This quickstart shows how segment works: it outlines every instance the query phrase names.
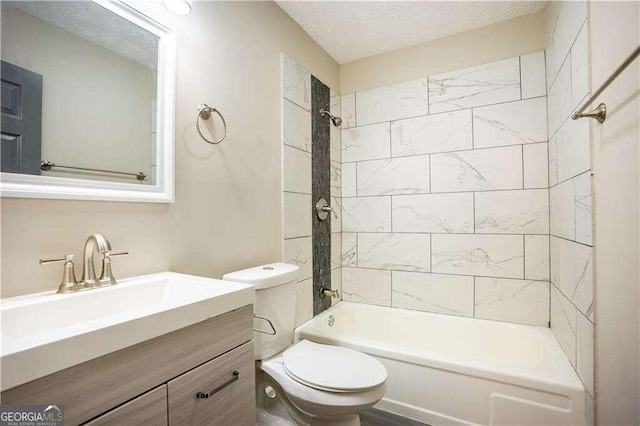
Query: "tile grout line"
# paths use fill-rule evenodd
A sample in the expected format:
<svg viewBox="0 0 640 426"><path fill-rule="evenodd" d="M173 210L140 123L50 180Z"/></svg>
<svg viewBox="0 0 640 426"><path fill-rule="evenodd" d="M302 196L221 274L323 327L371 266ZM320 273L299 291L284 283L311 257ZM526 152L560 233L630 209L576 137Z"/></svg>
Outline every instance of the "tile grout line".
<svg viewBox="0 0 640 426"><path fill-rule="evenodd" d="M304 107L300 105L296 102L288 98L283 94L283 100L285 100L304 111L305 111L311 115L311 110Z"/></svg>
<svg viewBox="0 0 640 426"><path fill-rule="evenodd" d="M521 61L522 57L520 56L518 56L519 68L519 81L520 99L523 100L522 81L522 63Z"/></svg>
<svg viewBox="0 0 640 426"><path fill-rule="evenodd" d="M471 108L471 128L472 150L475 150L475 139L474 112L474 108Z"/></svg>
<svg viewBox="0 0 640 426"><path fill-rule="evenodd" d="M282 142L283 149L284 148L289 148L294 149L297 151L304 152L305 154L309 154L309 157L311 157L311 152L296 146L290 145L287 143ZM332 159L331 161L333 161Z"/></svg>
<svg viewBox="0 0 640 426"><path fill-rule="evenodd" d="M528 101L541 98L548 96L546 94L525 99L514 99L500 102L485 104L475 105L467 107L450 110L442 111L434 113L415 115L379 121L363 124L358 124L356 119L356 125L351 127L345 128L342 130L351 130L359 127L363 127L383 124L387 122L393 123L395 122L425 117L432 117L438 115L446 114L469 110L476 108L482 108L501 105L518 102Z"/></svg>
<svg viewBox="0 0 640 426"><path fill-rule="evenodd" d="M548 171L547 175L549 188L548 191L549 220L548 253L549 253L548 260L548 275L549 281L550 283L552 278L551 255L551 189L550 185L551 181L551 167L550 163L551 153L550 154L551 146L548 142L547 149L547 157ZM549 303L548 307L549 311L549 319L548 326L551 330L551 297L552 289L550 286L549 291ZM545 53L545 68L547 64ZM545 82L546 80L546 71L545 73ZM548 133L548 127L547 129L547 135Z"/></svg>
<svg viewBox="0 0 640 426"><path fill-rule="evenodd" d="M430 154L428 159L429 169L429 192L431 195L432 191L432 169L431 156Z"/></svg>
<svg viewBox="0 0 640 426"><path fill-rule="evenodd" d="M340 198L344 199L365 198L376 198L392 196L403 196L408 197L448 195L460 194L481 193L513 192L519 191L520 192L525 191L529 192L536 191L541 191L548 190L548 188L539 187L541 188L515 188L505 189L483 190L450 191L444 192L431 192L409 193L399 193L375 195L366 195L344 196ZM309 195L308 194L286 191L282 191L285 192L294 194Z"/></svg>
<svg viewBox="0 0 640 426"><path fill-rule="evenodd" d="M589 169L569 178L550 186L549 189L550 189L554 188L571 180L574 180L579 177L587 173L589 173L592 171L591 168Z"/></svg>
<svg viewBox="0 0 640 426"><path fill-rule="evenodd" d="M573 240L560 236L554 234L550 234L550 237L554 237L565 241L570 242L581 245L582 246L588 247L593 249L595 246L587 244L577 241Z"/></svg>
<svg viewBox="0 0 640 426"><path fill-rule="evenodd" d="M547 57L548 50L545 50L545 87L547 96L546 101L547 121L546 119L548 145L547 146L547 154L548 174L547 172L548 184L549 226L549 234L548 251L549 255L548 260L549 281L551 284L549 288L549 300L548 304L549 314L549 320L548 325L551 330L552 326L552 295L554 286L552 282L552 266L551 243L551 225L552 221L551 208L551 175L552 171L551 162L551 141L555 135L549 135L550 131L549 126L549 94L559 73L559 69L552 77L549 84L547 70L549 66L549 61ZM553 164L557 167L557 154L554 149L554 159ZM556 170L556 181L557 179L557 168ZM556 132L562 127L562 123L559 128Z"/></svg>
<svg viewBox="0 0 640 426"><path fill-rule="evenodd" d="M355 171L355 193L357 197L358 195L358 162L356 162L354 163ZM342 196L344 197L342 198L348 198L346 197Z"/></svg>
<svg viewBox="0 0 640 426"><path fill-rule="evenodd" d="M391 233L393 233L393 195L391 195L390 198L390 218L389 216L390 221L390 225Z"/></svg>
<svg viewBox="0 0 640 426"><path fill-rule="evenodd" d="M433 265L432 267L433 262L433 258L432 241L432 234L429 234L429 272L432 273L433 269Z"/></svg>
<svg viewBox="0 0 640 426"><path fill-rule="evenodd" d="M406 272L427 275L441 275L459 277L469 277L493 279L504 280L529 281L553 284L555 288L556 286L548 280L534 279L524 279L520 277L508 276L495 276L472 274L468 274L444 272L432 272L424 270L398 269L387 269L364 266L346 266L343 268L359 269L364 270L388 272Z"/></svg>
<svg viewBox="0 0 640 426"><path fill-rule="evenodd" d="M288 144L287 144L284 140L282 144L284 148L285 147L291 148L308 154L311 156L311 151L308 151L299 147Z"/></svg>
<svg viewBox="0 0 640 426"><path fill-rule="evenodd" d="M557 79L559 73L567 58L569 57L577 39L581 32L583 27L587 22L589 18L587 17L582 23L578 31L572 41L567 52L563 58L561 63L557 71L551 80L552 80L551 84L546 92L549 92L553 86ZM546 55L547 49L545 49L545 83L546 81Z"/></svg>
<svg viewBox="0 0 640 426"><path fill-rule="evenodd" d="M393 154L392 145L392 137L391 133L392 129L391 128L391 121L389 121L389 141L388 139L389 147L389 157L390 159L394 158Z"/></svg>
<svg viewBox="0 0 640 426"><path fill-rule="evenodd" d="M341 164L350 164L360 162L380 161L394 159L400 159L416 157L421 157L429 155L454 154L466 152L475 152L487 150L492 150L505 149L527 145L533 145L545 143L549 142L545 140L546 141L539 141L528 143L524 143L504 145L500 145L484 147L446 151L442 151L428 152L419 154L403 155L387 157L358 159L349 161L342 161Z"/></svg>
<svg viewBox="0 0 640 426"><path fill-rule="evenodd" d="M577 210L576 203L576 179L573 179L573 201L572 205L574 221L573 219L573 232L574 238L578 239L577 238L578 234L577 230L578 226L577 225L578 221L576 215L578 208Z"/></svg>
<svg viewBox="0 0 640 426"><path fill-rule="evenodd" d="M394 271L391 271L390 276L390 307L393 307L393 281Z"/></svg>
<svg viewBox="0 0 640 426"><path fill-rule="evenodd" d="M523 279L525 280L527 279L526 268L526 237L523 233L522 237L523 239Z"/></svg>
<svg viewBox="0 0 640 426"><path fill-rule="evenodd" d="M550 281L549 280L550 285L554 287L573 307L577 312L577 313L581 315L592 324L594 324L594 322L587 316L583 313L579 307L574 303L572 299L565 294L557 285Z"/></svg>
<svg viewBox="0 0 640 426"><path fill-rule="evenodd" d="M476 216L475 211L476 213L475 204L475 200L476 194L474 191L472 194L472 206L473 224L473 230L472 234L476 234Z"/></svg>
<svg viewBox="0 0 640 426"><path fill-rule="evenodd" d="M355 233L356 241L356 260L355 258L356 267L359 267L359 233Z"/></svg>
<svg viewBox="0 0 640 426"><path fill-rule="evenodd" d="M522 189L525 189L525 169L524 150L524 145L525 144L521 145L521 155L522 173Z"/></svg>
<svg viewBox="0 0 640 426"><path fill-rule="evenodd" d="M353 112L354 120L354 128L357 127L358 127L357 112L357 92L354 92L354 100L353 104L354 108Z"/></svg>
<svg viewBox="0 0 640 426"><path fill-rule="evenodd" d="M476 318L476 280L476 276L473 276L473 318Z"/></svg>
<svg viewBox="0 0 640 426"><path fill-rule="evenodd" d="M430 105L429 86L429 78L427 77L425 77L426 83L426 91L427 109L427 115L431 115L430 110Z"/></svg>
<svg viewBox="0 0 640 426"><path fill-rule="evenodd" d="M283 194L290 194L303 195L307 195L312 196L312 194L310 193L299 192L295 191L283 190Z"/></svg>
<svg viewBox="0 0 640 426"><path fill-rule="evenodd" d="M454 233L444 232L422 231L395 231L394 234L405 235L440 235L463 236L474 236L478 237L487 236L492 236L501 237L499 236L517 237L525 235L530 236L548 236L548 234L540 233L538 234L529 232L525 233L484 233L458 232ZM344 233L374 234L382 235L383 234L392 234L388 231L379 232L373 231L345 231ZM580 243L576 243L592 248L594 247ZM286 239L298 238L302 238L300 237L289 237ZM561 237L554 236L554 237L562 239ZM570 240L566 240L570 242L575 242ZM332 234L338 234L337 232Z"/></svg>

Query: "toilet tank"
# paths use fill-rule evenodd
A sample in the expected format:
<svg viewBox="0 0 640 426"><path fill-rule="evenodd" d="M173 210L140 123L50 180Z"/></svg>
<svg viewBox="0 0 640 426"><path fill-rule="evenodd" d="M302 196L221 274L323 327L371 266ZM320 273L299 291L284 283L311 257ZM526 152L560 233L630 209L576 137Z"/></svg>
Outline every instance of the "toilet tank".
<svg viewBox="0 0 640 426"><path fill-rule="evenodd" d="M253 285L255 289L255 297L254 314L268 319L274 326L276 334L270 335L254 331L255 355L255 360L262 360L270 357L282 351L293 343L293 334L295 322L296 304L296 285L299 273L298 266L285 263L273 263L229 273L224 275L223 280L243 283ZM254 317L254 329L270 332L271 328L268 322Z"/></svg>

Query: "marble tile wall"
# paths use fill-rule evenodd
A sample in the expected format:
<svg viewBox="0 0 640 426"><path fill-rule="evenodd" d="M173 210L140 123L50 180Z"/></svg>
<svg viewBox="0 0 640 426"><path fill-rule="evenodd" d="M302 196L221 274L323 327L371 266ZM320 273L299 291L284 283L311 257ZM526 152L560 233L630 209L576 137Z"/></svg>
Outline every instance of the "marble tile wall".
<svg viewBox="0 0 640 426"><path fill-rule="evenodd" d="M291 58L283 54L282 58L283 118L283 158L283 261L297 265L301 268L297 286L296 326L313 317L313 277L312 204L312 124L311 113L312 105L311 74ZM341 135L339 129L330 126L330 202L340 214L340 200L342 188L341 179ZM331 288L341 290L341 218L331 219ZM340 117L340 96L331 90L330 95L330 111Z"/></svg>
<svg viewBox="0 0 640 426"><path fill-rule="evenodd" d="M548 17L550 31L546 50L547 76L549 148L548 152L550 225L550 236L551 328L561 346L583 382L590 396L594 395L593 370L594 366L593 347L594 318L593 313L593 267L592 210L591 195L592 187L589 121L585 119L575 121L570 118L571 114L589 94L588 22L587 3L583 1L569 2L557 2Z"/></svg>
<svg viewBox="0 0 640 426"><path fill-rule="evenodd" d="M341 160L342 156L341 129L332 125L330 127L331 173L331 185L330 189L331 203L338 215L337 219L333 217L331 219L331 288L338 291L342 297L342 209L342 178L343 173ZM330 112L336 116L343 117L341 109L341 96L332 90L330 92ZM342 299L338 298L332 298L332 305L337 303Z"/></svg>
<svg viewBox="0 0 640 426"><path fill-rule="evenodd" d="M546 326L549 322L550 297L549 238L549 171L545 61L544 51L533 54L391 86L342 96L341 111L343 117L341 171L342 239L341 246L343 300L471 317Z"/></svg>

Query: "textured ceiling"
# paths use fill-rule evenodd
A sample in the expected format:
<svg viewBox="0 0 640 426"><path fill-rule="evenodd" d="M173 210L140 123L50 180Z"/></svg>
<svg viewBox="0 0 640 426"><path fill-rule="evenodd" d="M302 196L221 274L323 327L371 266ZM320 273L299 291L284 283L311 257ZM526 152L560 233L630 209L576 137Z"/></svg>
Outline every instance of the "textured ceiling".
<svg viewBox="0 0 640 426"><path fill-rule="evenodd" d="M153 69L157 68L157 60L158 38L154 35L100 6L88 1L7 1L6 4L10 5L65 31L75 35Z"/></svg>
<svg viewBox="0 0 640 426"><path fill-rule="evenodd" d="M544 8L546 1L387 1L333 1L275 0L279 5L320 45L340 64L470 30L538 11Z"/></svg>

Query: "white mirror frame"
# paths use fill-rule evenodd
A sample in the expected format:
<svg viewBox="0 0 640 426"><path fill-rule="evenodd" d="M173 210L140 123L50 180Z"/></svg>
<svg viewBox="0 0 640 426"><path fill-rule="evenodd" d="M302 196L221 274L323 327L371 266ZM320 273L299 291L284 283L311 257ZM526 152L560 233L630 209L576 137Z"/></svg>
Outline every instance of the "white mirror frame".
<svg viewBox="0 0 640 426"><path fill-rule="evenodd" d="M157 87L157 114L156 157L157 173L155 186L133 183L121 183L57 177L0 173L0 196L5 197L59 199L92 200L136 202L170 203L174 202L174 145L176 50L176 35L175 31L159 23L127 5L118 1L100 0L90 0L145 30L159 37Z"/></svg>

